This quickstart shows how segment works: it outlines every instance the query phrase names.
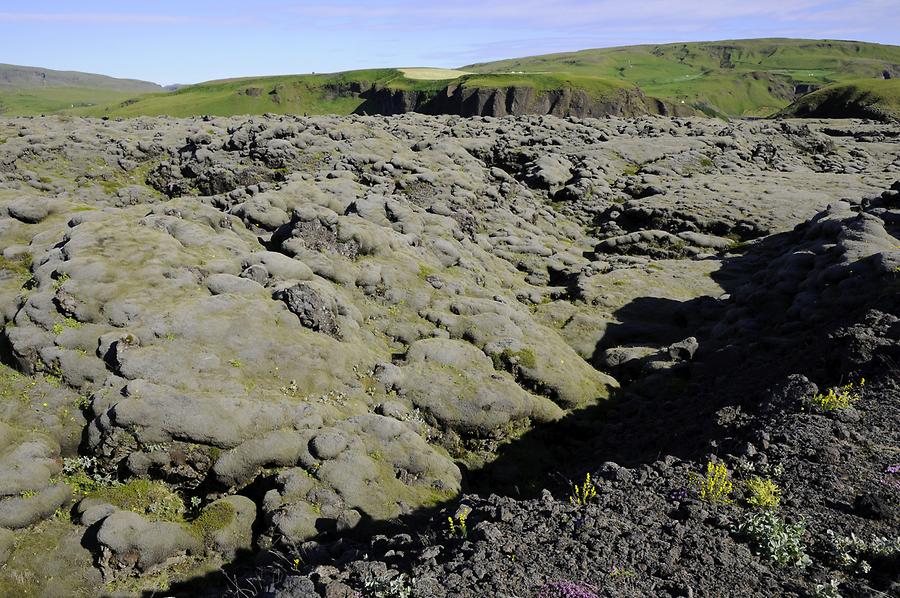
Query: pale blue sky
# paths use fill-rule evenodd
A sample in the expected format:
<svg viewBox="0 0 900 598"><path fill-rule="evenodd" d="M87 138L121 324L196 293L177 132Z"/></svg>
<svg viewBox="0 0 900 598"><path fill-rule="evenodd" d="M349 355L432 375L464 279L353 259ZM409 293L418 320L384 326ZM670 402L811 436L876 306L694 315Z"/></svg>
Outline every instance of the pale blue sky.
<svg viewBox="0 0 900 598"><path fill-rule="evenodd" d="M0 62L93 72L167 83L187 83L232 76L333 71L381 66L458 66L472 62L560 51L633 44L763 37L838 38L894 44L900 43L900 0L498 0L447 0L441 3L424 0L315 0L307 2L272 0L254 3L235 0L148 0L144 2L101 0L55 1L33 0L1 0L0 5Z"/></svg>

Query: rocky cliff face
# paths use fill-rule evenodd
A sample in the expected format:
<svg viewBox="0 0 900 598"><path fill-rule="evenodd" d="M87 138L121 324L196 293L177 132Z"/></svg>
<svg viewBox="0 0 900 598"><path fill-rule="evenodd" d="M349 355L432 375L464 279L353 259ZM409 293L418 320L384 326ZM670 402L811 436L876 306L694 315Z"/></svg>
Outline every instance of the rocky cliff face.
<svg viewBox="0 0 900 598"><path fill-rule="evenodd" d="M367 100L357 111L363 114L394 115L415 112L437 115L444 114L463 116L495 116L551 115L561 117L636 116L650 114L672 114L684 112L683 108L677 110L661 101L646 97L639 89L623 89L612 96L599 99L580 89L566 88L558 90L544 91L522 86L499 88L465 87L454 83L436 94L411 90L400 90L377 86L359 91L359 95Z"/></svg>
<svg viewBox="0 0 900 598"><path fill-rule="evenodd" d="M544 92L527 87L514 87L494 89L486 88L469 88L453 85L433 99L427 107L431 113L446 113L464 116L495 116L541 114L560 116L592 117L609 115L622 116L631 116L654 113L654 108L639 90L622 90L611 98L595 99L584 90L568 88Z"/></svg>

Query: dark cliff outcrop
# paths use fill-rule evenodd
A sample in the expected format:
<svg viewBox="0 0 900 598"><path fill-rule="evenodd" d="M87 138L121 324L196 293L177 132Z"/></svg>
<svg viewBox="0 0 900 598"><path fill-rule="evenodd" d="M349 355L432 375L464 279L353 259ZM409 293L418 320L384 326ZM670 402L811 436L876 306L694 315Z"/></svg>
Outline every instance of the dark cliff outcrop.
<svg viewBox="0 0 900 598"><path fill-rule="evenodd" d="M620 116L626 117L650 114L671 114L677 111L673 107L659 100L647 97L638 89L623 88L610 95L597 98L584 90L568 87L556 90L544 91L525 86L503 87L499 88L469 87L453 84L435 93L415 90L403 90L377 86L362 91L359 95L366 100L356 111L360 114L373 114L392 115L414 112L437 115L446 114L465 116L550 115L561 117L571 116L578 117Z"/></svg>
<svg viewBox="0 0 900 598"><path fill-rule="evenodd" d="M454 84L435 97L426 107L430 113L439 114L447 113L465 116L496 116L538 114L547 114L562 117L566 116L591 117L611 115L622 116L633 116L653 112L652 107L638 89L623 89L610 96L595 99L585 90L570 88L548 91L541 91L528 87L512 87L495 89L485 88L468 88Z"/></svg>

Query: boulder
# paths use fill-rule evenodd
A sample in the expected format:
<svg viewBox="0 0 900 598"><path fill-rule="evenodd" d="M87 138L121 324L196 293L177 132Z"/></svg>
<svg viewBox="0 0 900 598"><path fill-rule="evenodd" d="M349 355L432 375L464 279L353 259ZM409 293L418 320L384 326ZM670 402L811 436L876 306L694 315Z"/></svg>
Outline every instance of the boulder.
<svg viewBox="0 0 900 598"><path fill-rule="evenodd" d="M51 516L71 498L72 492L69 486L65 484L59 484L49 487L32 496L25 496L0 500L0 527L15 529L27 527Z"/></svg>
<svg viewBox="0 0 900 598"><path fill-rule="evenodd" d="M136 513L128 511L116 511L104 519L97 533L97 541L100 547L100 566L106 578L113 578L123 573L128 574L134 571L145 573L174 562L187 555L199 553L202 549L201 541L183 524L172 522L151 522Z"/></svg>
<svg viewBox="0 0 900 598"><path fill-rule="evenodd" d="M290 311L297 315L302 325L312 330L323 333L338 339L341 337L340 330L336 317L336 308L333 302L309 285L301 282L291 287L276 292L273 298L283 301Z"/></svg>
<svg viewBox="0 0 900 598"><path fill-rule="evenodd" d="M7 205L7 210L10 216L24 223L33 224L38 223L45 219L50 213L50 204L46 199L29 197L16 200Z"/></svg>
<svg viewBox="0 0 900 598"><path fill-rule="evenodd" d="M253 540L252 528L256 518L256 504L245 496L233 495L215 501L206 507L193 523L194 531L202 537L208 549L213 550L221 555L227 561L233 560L240 551L249 551L252 546Z"/></svg>

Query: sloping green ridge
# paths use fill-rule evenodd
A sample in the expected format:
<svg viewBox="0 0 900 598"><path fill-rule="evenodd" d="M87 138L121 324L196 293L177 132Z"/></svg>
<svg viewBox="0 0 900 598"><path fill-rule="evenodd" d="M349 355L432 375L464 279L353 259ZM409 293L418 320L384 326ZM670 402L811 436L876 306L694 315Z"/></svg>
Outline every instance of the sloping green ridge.
<svg viewBox="0 0 900 598"><path fill-rule="evenodd" d="M780 114L784 116L828 118L853 116L854 117L900 121L900 78L890 80L860 80L828 86L805 96L789 106Z"/></svg>
<svg viewBox="0 0 900 598"><path fill-rule="evenodd" d="M328 87L358 83L374 84L400 75L394 69L381 69L322 75L294 75L223 80L188 86L173 92L146 95L116 104L72 111L77 114L91 116L129 117L145 115L167 115L179 117L207 114L224 116L244 114L274 113L278 114L293 113L321 114L325 113L350 114L363 101L353 97L342 97Z"/></svg>
<svg viewBox="0 0 900 598"><path fill-rule="evenodd" d="M134 93L161 91L162 87L155 83L133 79L125 79L75 71L62 71L37 67L6 64L0 63L0 89L17 89L50 87L104 89L114 91L124 91Z"/></svg>
<svg viewBox="0 0 900 598"><path fill-rule="evenodd" d="M676 103L706 105L729 115L767 115L792 103L795 86L805 84L817 86L858 79L882 78L886 70L891 76L900 76L900 47L851 41L822 40L757 39L726 41L633 46L534 56L465 66L464 70L489 73L506 72L562 72L608 78L637 85L648 95Z"/></svg>
<svg viewBox="0 0 900 598"><path fill-rule="evenodd" d="M582 89L595 98L609 97L621 88L634 87L627 83L586 76L575 76L563 73L528 75L490 74L475 74L447 80L421 80L409 79L396 69L380 69L327 74L268 77L217 81L186 87L171 93L153 94L111 105L85 108L69 111L77 114L91 116L130 117L142 115L155 115L188 116L200 114L231 115L268 113L351 114L366 101L349 91L351 85L379 86L390 89L435 94L451 85L481 88L531 87L541 91L559 90L568 87Z"/></svg>
<svg viewBox="0 0 900 598"><path fill-rule="evenodd" d="M5 89L0 86L0 116L23 116L43 114L53 114L97 106L105 106L124 101L134 96L134 92L110 90L99 88L71 87L47 87L12 89Z"/></svg>

